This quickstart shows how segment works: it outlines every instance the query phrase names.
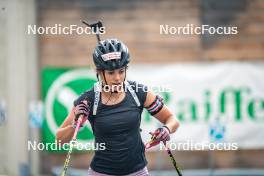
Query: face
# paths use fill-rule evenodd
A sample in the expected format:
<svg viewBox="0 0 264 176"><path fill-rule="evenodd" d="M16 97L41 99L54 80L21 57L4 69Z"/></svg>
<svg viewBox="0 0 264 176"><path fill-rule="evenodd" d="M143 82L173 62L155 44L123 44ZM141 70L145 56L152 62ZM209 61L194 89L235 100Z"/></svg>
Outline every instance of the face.
<svg viewBox="0 0 264 176"><path fill-rule="evenodd" d="M125 74L126 70L125 67L122 68L114 70L107 70L103 71L105 72L105 77L106 83L104 82L106 84L110 87L112 91L116 91L121 90L122 87L120 87L124 85L122 84L125 78L126 72ZM99 73L101 78L105 78L103 76L103 72L101 72ZM103 81L105 80L103 79L102 79Z"/></svg>

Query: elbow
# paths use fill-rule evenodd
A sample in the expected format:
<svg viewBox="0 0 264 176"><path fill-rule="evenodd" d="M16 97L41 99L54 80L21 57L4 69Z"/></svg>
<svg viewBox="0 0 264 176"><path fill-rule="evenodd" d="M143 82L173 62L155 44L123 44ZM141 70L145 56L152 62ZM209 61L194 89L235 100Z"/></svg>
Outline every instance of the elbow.
<svg viewBox="0 0 264 176"><path fill-rule="evenodd" d="M175 126L176 130L175 131L179 128L180 124L179 120L176 119L175 125L176 127Z"/></svg>
<svg viewBox="0 0 264 176"><path fill-rule="evenodd" d="M62 144L67 143L71 140L70 136L71 138L71 132L69 135L69 132L65 131L65 128L59 128L57 132L56 131L55 139L57 142L57 144Z"/></svg>
<svg viewBox="0 0 264 176"><path fill-rule="evenodd" d="M60 129L58 129L55 136L55 140L57 143L57 144L61 143L61 144L65 143L63 141L63 139Z"/></svg>
<svg viewBox="0 0 264 176"><path fill-rule="evenodd" d="M177 118L173 116L174 121L173 119L174 123L173 124L173 128L172 133L176 132L180 125L180 123Z"/></svg>

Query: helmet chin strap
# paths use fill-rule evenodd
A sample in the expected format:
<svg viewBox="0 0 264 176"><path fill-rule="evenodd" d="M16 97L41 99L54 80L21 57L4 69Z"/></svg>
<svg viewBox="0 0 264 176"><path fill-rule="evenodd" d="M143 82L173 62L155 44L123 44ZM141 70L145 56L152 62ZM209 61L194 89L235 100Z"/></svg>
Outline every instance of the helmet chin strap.
<svg viewBox="0 0 264 176"><path fill-rule="evenodd" d="M125 75L123 83L123 89L125 89L125 82L126 78L127 66L125 66Z"/></svg>
<svg viewBox="0 0 264 176"><path fill-rule="evenodd" d="M105 87L103 86L108 85L105 77L105 70L101 71L103 72L103 79L105 83L105 85L104 85L102 80L102 86ZM112 92L112 91L111 90L111 92Z"/></svg>

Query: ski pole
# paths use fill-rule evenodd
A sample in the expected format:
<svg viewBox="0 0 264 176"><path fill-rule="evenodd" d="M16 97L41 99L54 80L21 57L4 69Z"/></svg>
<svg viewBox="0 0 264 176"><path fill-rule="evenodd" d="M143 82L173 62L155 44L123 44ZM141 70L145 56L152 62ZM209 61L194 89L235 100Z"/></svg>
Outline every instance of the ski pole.
<svg viewBox="0 0 264 176"><path fill-rule="evenodd" d="M79 119L78 117L77 125L75 129L74 134L70 142L70 147L68 152L67 155L64 165L61 175L61 176L65 176L68 168L71 156L72 151L74 146L76 142L77 135L80 128L80 123L81 125L82 119L84 117L80 117Z"/></svg>

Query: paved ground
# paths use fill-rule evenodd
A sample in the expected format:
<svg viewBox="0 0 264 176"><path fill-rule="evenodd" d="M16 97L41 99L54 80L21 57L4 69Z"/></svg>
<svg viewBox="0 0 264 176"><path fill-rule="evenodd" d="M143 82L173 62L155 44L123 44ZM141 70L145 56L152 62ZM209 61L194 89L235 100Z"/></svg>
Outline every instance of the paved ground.
<svg viewBox="0 0 264 176"><path fill-rule="evenodd" d="M264 169L227 169L225 170L211 170L213 171L207 170L186 170L182 172L183 176L264 176ZM177 175L176 171L172 170L173 171L150 171L150 175L153 176L177 176ZM67 173L68 176L85 176L87 175L87 171L86 170L74 169L69 169ZM60 174L61 168L55 168L54 167L52 176L60 176Z"/></svg>

